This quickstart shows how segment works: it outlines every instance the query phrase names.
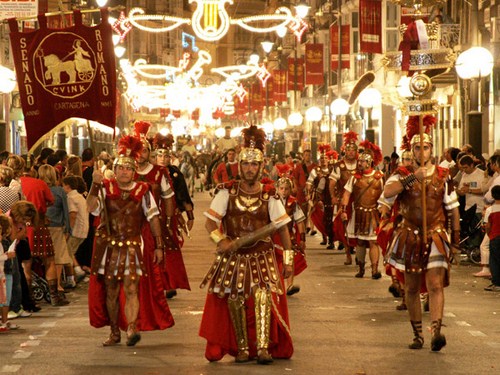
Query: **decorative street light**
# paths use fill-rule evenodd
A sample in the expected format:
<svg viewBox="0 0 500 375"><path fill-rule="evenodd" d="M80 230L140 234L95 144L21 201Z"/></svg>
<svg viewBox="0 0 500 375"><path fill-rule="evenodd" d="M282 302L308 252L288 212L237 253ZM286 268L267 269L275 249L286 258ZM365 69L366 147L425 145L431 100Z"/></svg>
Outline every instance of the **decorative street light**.
<svg viewBox="0 0 500 375"><path fill-rule="evenodd" d="M338 98L333 100L330 106L330 111L332 116L335 116L336 126L336 134L342 134L344 131L342 124L342 117L348 114L350 109L350 105L349 105L348 101L342 98ZM341 144L337 144L341 142L341 140L338 140L336 136L335 142L336 141L336 148L340 149Z"/></svg>
<svg viewBox="0 0 500 375"><path fill-rule="evenodd" d="M12 92L14 89L16 85L16 79L14 71L10 69L0 65L0 93L8 94Z"/></svg>
<svg viewBox="0 0 500 375"><path fill-rule="evenodd" d="M295 7L296 12L298 16L299 17L303 19L307 16L310 9L310 7L305 1L301 0Z"/></svg>
<svg viewBox="0 0 500 375"><path fill-rule="evenodd" d="M466 118L465 122L467 131L464 130L462 134L463 138L463 143L470 143L479 154L482 148L482 111L481 106L482 102L481 91L481 79L490 75L494 64L492 54L485 48L475 46L461 53L456 60L455 68L458 75L464 82L465 110ZM475 109L471 110L471 103L473 101Z"/></svg>
<svg viewBox="0 0 500 375"><path fill-rule="evenodd" d="M381 104L381 94L377 89L373 88L367 88L361 92L358 98L359 104L361 107L365 109L367 114L366 119L366 124L363 130L363 138L368 140L373 143L375 143L375 134L373 129L372 116L372 112L373 108Z"/></svg>
<svg viewBox="0 0 500 375"><path fill-rule="evenodd" d="M323 114L321 109L315 106L311 106L306 111L306 119L310 124L310 136L312 156L313 160L317 160L317 133L315 129L315 122L319 122L322 118Z"/></svg>
<svg viewBox="0 0 500 375"><path fill-rule="evenodd" d="M293 112L289 115L288 119L288 123L292 126L298 126L302 125L303 121L303 116L298 112Z"/></svg>

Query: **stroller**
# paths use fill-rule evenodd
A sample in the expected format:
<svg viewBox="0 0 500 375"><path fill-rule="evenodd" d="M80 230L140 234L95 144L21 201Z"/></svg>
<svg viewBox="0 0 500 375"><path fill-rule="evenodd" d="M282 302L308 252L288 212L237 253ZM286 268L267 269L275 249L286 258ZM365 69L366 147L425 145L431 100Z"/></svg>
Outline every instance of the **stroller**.
<svg viewBox="0 0 500 375"><path fill-rule="evenodd" d="M477 264L481 264L480 246L484 236L483 221L476 216L476 205L473 205L472 207L462 212L460 219L460 246L462 255L465 260Z"/></svg>
<svg viewBox="0 0 500 375"><path fill-rule="evenodd" d="M48 282L36 272L32 270L32 297L36 302L40 302L45 299L49 303L51 302L50 298L50 294Z"/></svg>

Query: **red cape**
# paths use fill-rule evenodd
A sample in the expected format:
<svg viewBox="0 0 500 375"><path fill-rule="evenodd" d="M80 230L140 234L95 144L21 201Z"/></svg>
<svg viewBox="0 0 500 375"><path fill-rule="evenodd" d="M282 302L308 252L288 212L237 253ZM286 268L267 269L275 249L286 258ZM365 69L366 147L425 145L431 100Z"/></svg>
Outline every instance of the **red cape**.
<svg viewBox="0 0 500 375"><path fill-rule="evenodd" d="M199 335L207 340L205 356L210 361L216 361L220 360L227 354L232 356L236 356L238 351L234 330L231 320L227 304L227 296L221 299L214 294L207 294ZM286 296L278 296L273 293L273 302L270 334L269 351L273 358L289 359L293 353L293 345L289 330L288 312ZM250 357L256 357L257 353L256 345L255 316L253 299L251 298L245 301L246 310L248 339Z"/></svg>
<svg viewBox="0 0 500 375"><path fill-rule="evenodd" d="M140 307L137 322L137 326L140 331L163 330L173 326L174 320L165 297L162 284L160 266L153 263L154 240L150 233L149 224L146 223L147 230L143 230L143 239L144 243L143 260L147 271L140 277L138 296L139 294ZM109 320L106 305L106 296L104 282L101 277L93 275L90 278L88 295L89 313L89 318L91 326L98 328L109 325ZM124 314L125 296L122 288L121 288L119 300L120 300L119 324L121 329L125 331L128 325Z"/></svg>

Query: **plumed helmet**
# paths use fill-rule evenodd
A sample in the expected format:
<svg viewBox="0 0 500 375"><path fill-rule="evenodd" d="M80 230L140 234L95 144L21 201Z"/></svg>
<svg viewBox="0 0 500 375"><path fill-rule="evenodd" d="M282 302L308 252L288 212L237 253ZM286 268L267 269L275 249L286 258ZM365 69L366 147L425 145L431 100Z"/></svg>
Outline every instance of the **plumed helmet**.
<svg viewBox="0 0 500 375"><path fill-rule="evenodd" d="M136 162L142 152L143 146L142 142L136 137L131 135L128 135L121 138L118 143L117 157L115 158L114 165L126 165L136 169Z"/></svg>

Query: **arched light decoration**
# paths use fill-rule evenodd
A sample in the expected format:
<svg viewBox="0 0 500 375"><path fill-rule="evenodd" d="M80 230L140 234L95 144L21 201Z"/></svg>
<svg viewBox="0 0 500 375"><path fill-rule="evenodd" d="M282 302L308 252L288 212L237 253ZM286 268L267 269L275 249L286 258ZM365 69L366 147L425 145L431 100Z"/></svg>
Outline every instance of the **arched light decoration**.
<svg viewBox="0 0 500 375"><path fill-rule="evenodd" d="M333 116L342 116L346 115L349 111L350 107L349 103L344 99L342 98L338 98L334 100L333 100L330 106L331 114Z"/></svg>
<svg viewBox="0 0 500 375"><path fill-rule="evenodd" d="M153 32L168 32L184 24L191 25L196 35L201 39L207 41L217 41L224 37L228 32L230 25L237 25L251 32L262 33L276 32L279 27L289 27L296 33L295 29L303 29L303 21L298 12L303 12L308 7L307 4L299 4L296 8L297 16L295 17L289 8L283 7L277 8L274 14L265 14L246 17L238 19L232 19L227 12L225 8L225 3L233 4L233 0L189 0L189 3L197 3L196 8L191 19L166 15L147 15L143 9L139 8L135 8L131 9L126 20L122 21L124 24L127 22L141 30ZM153 24L161 23L164 27L150 27L142 22L153 21Z"/></svg>
<svg viewBox="0 0 500 375"><path fill-rule="evenodd" d="M413 97L413 93L410 90L410 82L411 78L407 76L401 76L396 86L397 91L399 96L403 98L409 98Z"/></svg>
<svg viewBox="0 0 500 375"><path fill-rule="evenodd" d="M5 94L10 93L15 89L16 83L16 79L14 71L6 67L0 65L0 92Z"/></svg>
<svg viewBox="0 0 500 375"><path fill-rule="evenodd" d="M275 119L273 123L274 127L274 129L278 130L282 130L286 129L287 125L287 121L283 118L281 117L279 117Z"/></svg>
<svg viewBox="0 0 500 375"><path fill-rule="evenodd" d="M273 48L274 44L273 42L268 39L266 39L260 43L263 49L266 54L269 54Z"/></svg>
<svg viewBox="0 0 500 375"><path fill-rule="evenodd" d="M126 48L120 45L117 45L114 49L115 55L116 57L121 58L125 54L126 50Z"/></svg>
<svg viewBox="0 0 500 375"><path fill-rule="evenodd" d="M281 26L276 30L276 35L277 33L278 37L283 38L286 36L287 32L287 28L283 26Z"/></svg>
<svg viewBox="0 0 500 375"><path fill-rule="evenodd" d="M369 109L373 108L381 104L381 94L377 89L373 88L365 88L360 94L358 98L359 104L362 108Z"/></svg>
<svg viewBox="0 0 500 375"><path fill-rule="evenodd" d="M458 57L455 64L456 71L460 78L465 79L479 79L490 75L493 67L493 56L488 49L481 47L471 47L471 48L461 53Z"/></svg>
<svg viewBox="0 0 500 375"><path fill-rule="evenodd" d="M306 120L309 121L320 121L323 115L323 114L320 108L315 106L312 106L306 110Z"/></svg>
<svg viewBox="0 0 500 375"><path fill-rule="evenodd" d="M253 50L249 57L249 62L255 65L257 65L259 63L260 57L257 51Z"/></svg>
<svg viewBox="0 0 500 375"><path fill-rule="evenodd" d="M300 18L304 18L307 17L308 13L309 13L310 7L306 2L302 0L295 7L296 12L297 14Z"/></svg>
<svg viewBox="0 0 500 375"><path fill-rule="evenodd" d="M300 126L303 122L303 115L298 112L292 112L288 117L288 123L292 126Z"/></svg>

